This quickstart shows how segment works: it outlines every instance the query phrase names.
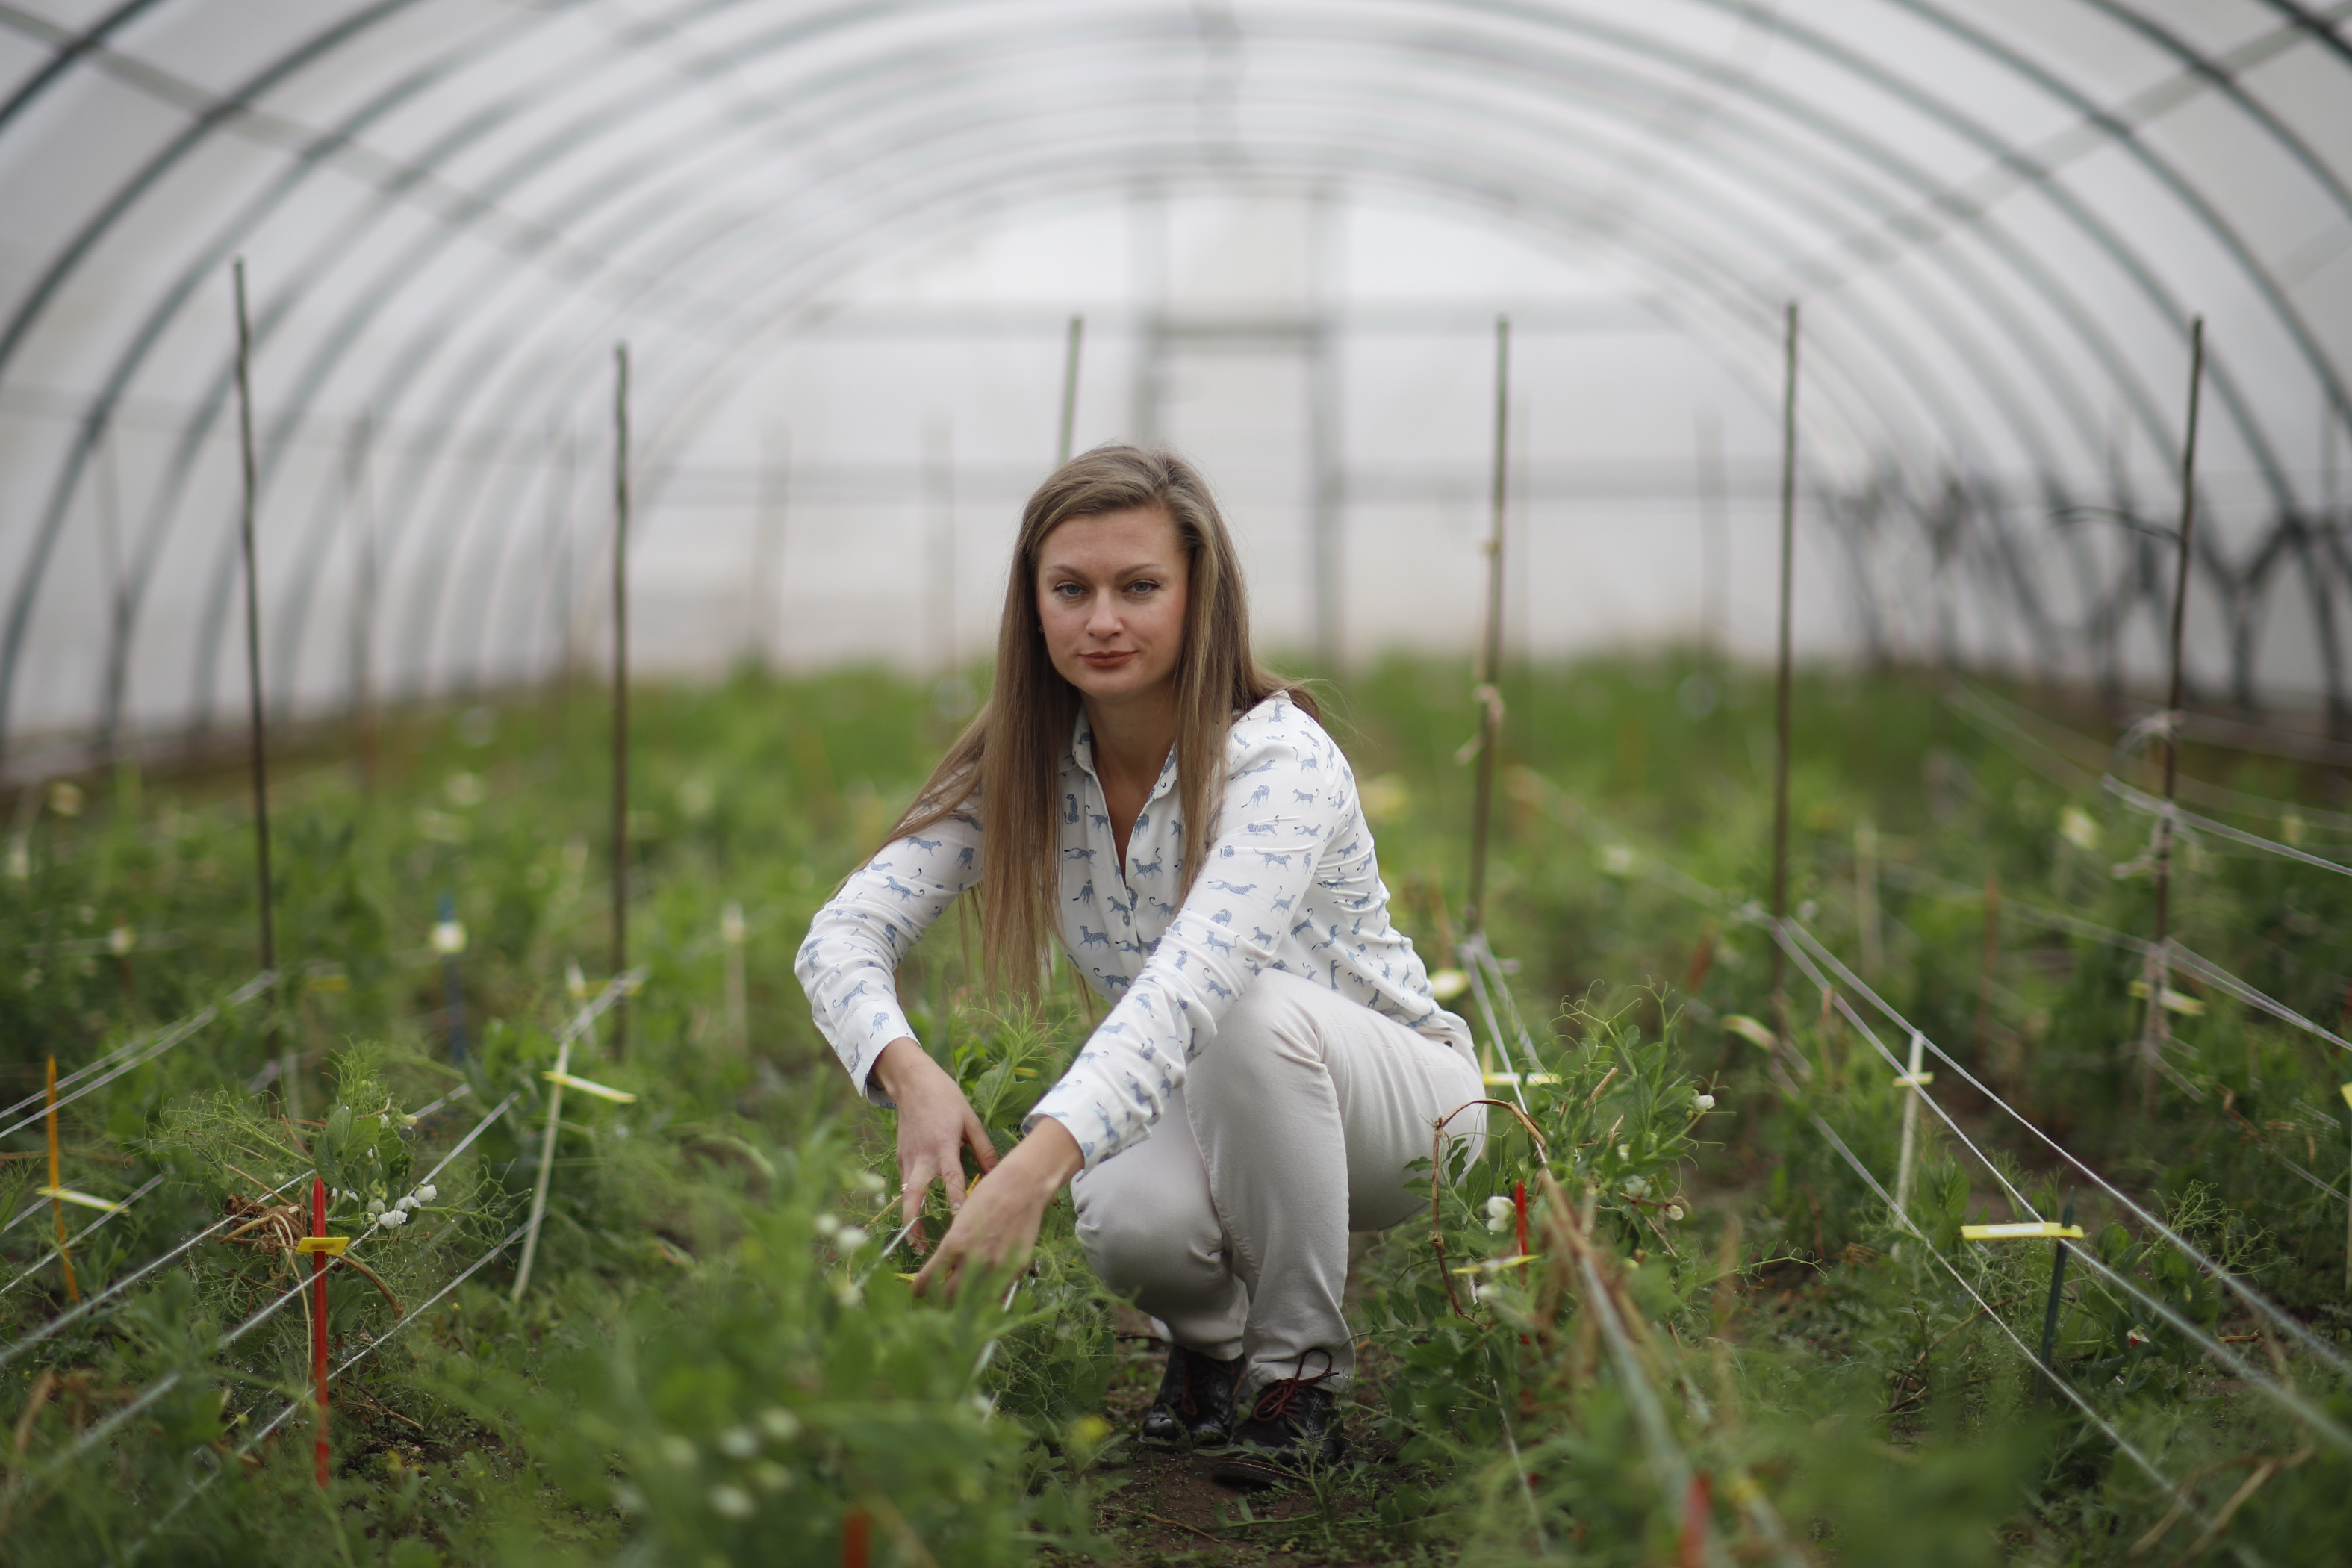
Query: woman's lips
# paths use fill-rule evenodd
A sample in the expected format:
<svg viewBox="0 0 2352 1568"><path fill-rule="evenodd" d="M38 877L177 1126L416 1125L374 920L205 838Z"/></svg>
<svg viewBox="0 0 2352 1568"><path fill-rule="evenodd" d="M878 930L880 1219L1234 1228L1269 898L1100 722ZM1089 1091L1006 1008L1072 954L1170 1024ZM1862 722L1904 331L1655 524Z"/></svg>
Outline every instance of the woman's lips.
<svg viewBox="0 0 2352 1568"><path fill-rule="evenodd" d="M1081 658L1091 667L1100 669L1117 668L1135 657L1135 649L1106 652L1092 652L1081 654Z"/></svg>

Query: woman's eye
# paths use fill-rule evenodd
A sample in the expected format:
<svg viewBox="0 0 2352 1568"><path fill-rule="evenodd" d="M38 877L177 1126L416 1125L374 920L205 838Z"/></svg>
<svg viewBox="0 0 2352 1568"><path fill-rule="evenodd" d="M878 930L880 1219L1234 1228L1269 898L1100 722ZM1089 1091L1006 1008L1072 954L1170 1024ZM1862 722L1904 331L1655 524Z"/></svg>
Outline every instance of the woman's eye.
<svg viewBox="0 0 2352 1568"><path fill-rule="evenodd" d="M1140 580L1129 585L1129 592L1139 596L1145 595L1156 591L1160 585L1157 582L1150 580Z"/></svg>
<svg viewBox="0 0 2352 1568"><path fill-rule="evenodd" d="M1083 586L1075 584L1065 583L1056 585L1053 591L1055 595L1072 603L1085 596Z"/></svg>

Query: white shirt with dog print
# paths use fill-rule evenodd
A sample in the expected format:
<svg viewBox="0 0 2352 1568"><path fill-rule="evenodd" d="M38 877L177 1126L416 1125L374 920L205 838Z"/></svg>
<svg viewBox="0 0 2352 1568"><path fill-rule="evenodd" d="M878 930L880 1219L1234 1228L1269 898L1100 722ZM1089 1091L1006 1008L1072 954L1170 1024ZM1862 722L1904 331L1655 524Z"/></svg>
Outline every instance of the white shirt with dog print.
<svg viewBox="0 0 2352 1568"><path fill-rule="evenodd" d="M1410 940L1394 927L1351 768L1328 732L1286 694L1274 695L1236 719L1229 732L1216 832L1188 897L1174 904L1188 851L1172 750L1119 858L1082 713L1062 764L1056 824L1059 863L1058 935L1078 969L1112 1007L1060 1080L1036 1103L1024 1128L1050 1116L1073 1133L1088 1168L1143 1138L1234 998L1265 968L1307 977L1467 1055L1469 1028L1433 1000L1428 975ZM976 798L934 827L888 843L816 915L795 963L818 1025L862 1090L877 1104L889 1103L868 1076L884 1045L914 1034L895 995L894 969L908 949L980 875L982 836Z"/></svg>

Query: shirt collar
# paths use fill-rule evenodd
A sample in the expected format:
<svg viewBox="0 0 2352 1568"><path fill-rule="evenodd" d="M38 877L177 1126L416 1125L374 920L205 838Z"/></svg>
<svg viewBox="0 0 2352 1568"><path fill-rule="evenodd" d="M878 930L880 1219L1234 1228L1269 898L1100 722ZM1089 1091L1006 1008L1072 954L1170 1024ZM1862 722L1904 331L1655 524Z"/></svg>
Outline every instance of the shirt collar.
<svg viewBox="0 0 2352 1568"><path fill-rule="evenodd" d="M1101 786L1101 781L1095 766L1094 742L1088 719L1082 705L1076 720L1070 750L1071 758L1096 782L1098 790ZM1154 786L1147 799L1146 806L1176 787L1178 771L1177 748L1171 745Z"/></svg>

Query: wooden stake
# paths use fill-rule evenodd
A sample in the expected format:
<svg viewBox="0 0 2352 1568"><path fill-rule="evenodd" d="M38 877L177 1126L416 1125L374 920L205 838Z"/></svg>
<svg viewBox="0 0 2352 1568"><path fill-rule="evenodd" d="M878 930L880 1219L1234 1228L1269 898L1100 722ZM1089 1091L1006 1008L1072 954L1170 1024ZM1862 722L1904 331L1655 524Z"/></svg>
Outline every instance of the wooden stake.
<svg viewBox="0 0 2352 1568"><path fill-rule="evenodd" d="M1794 518L1796 491L1799 307L1792 301L1786 307L1782 469L1780 490L1780 545L1777 658L1777 743L1774 781L1771 916L1777 932L1786 917L1790 754L1791 742L1792 679L1791 630ZM1784 983L1785 956L1777 940L1771 947L1770 993L1778 1035L1783 1043L1790 1037L1790 1017Z"/></svg>
<svg viewBox="0 0 2352 1568"><path fill-rule="evenodd" d="M630 515L629 429L628 408L630 364L628 346L624 342L614 347L614 492L615 520L613 572L614 642L613 647L612 867L612 927L613 974L619 975L627 970L627 859L629 724L628 690L627 542ZM613 1009L615 1059L626 1059L628 1008L625 996L614 1003ZM529 1246L527 1242L525 1275L528 1270Z"/></svg>
<svg viewBox="0 0 2352 1568"><path fill-rule="evenodd" d="M244 267L241 257L233 263L236 342L236 376L238 398L242 490L240 527L246 595L246 637L248 681L249 762L256 830L260 969L273 976L277 968L268 801L268 784L255 516L257 481L250 386L251 340ZM280 1076L286 1095L294 1093L294 1055L289 1049L280 1060ZM265 1037L266 1046L274 1045L277 1027L273 1019ZM299 1108L288 1100L289 1113L299 1115Z"/></svg>
<svg viewBox="0 0 2352 1568"><path fill-rule="evenodd" d="M327 1268L330 1259L325 1250L316 1250L310 1256L314 1308L312 1314L312 1344L317 1426L315 1444L315 1469L317 1485L323 1489L330 1484L330 1461L328 1358L329 1354ZM314 1174L310 1234L314 1238L326 1237L327 1192L323 1180Z"/></svg>
<svg viewBox="0 0 2352 1568"><path fill-rule="evenodd" d="M2347 1161L2347 1224L2346 1287L2347 1295L2352 1295L2352 1161ZM2352 1084L2340 1085L2340 1091L2347 1101L2348 1112L2352 1112ZM2352 1115L2347 1115L2347 1131L2352 1132Z"/></svg>
<svg viewBox="0 0 2352 1568"><path fill-rule="evenodd" d="M79 1304L80 1299L69 1253L67 1249L67 1229L61 1196L58 1195L62 1188L59 1143L57 1117L57 1063L52 1054L47 1061L46 1111L47 1165L54 1218L64 1281L70 1303Z"/></svg>
<svg viewBox="0 0 2352 1568"><path fill-rule="evenodd" d="M2184 695L2183 652L2186 603L2192 559L2197 445L2204 351L2204 321L2200 315L2190 323L2190 374L2180 468L2180 507L2177 538L2176 584L2169 625L2169 680L2168 707L2162 730L2164 806L2157 826L2154 861L2154 936L2149 953L2147 1004L2141 1042L2143 1109L2154 1108L2158 1063L2168 1034L2162 1000L2168 984L2168 930L2171 858L2180 716Z"/></svg>
<svg viewBox="0 0 2352 1568"><path fill-rule="evenodd" d="M1084 323L1083 315L1074 314L1069 320L1059 416L1056 451L1056 468L1066 464L1071 457L1074 438L1076 405L1081 360Z"/></svg>
<svg viewBox="0 0 2352 1568"><path fill-rule="evenodd" d="M1509 321L1499 314L1496 321L1495 413L1491 494L1491 531L1486 548L1488 558L1486 614L1475 696L1482 704L1467 901L1464 920L1465 931L1473 937L1483 936L1487 858L1492 818L1492 802L1502 710L1498 684L1503 627L1504 552L1507 507L1509 393Z"/></svg>

